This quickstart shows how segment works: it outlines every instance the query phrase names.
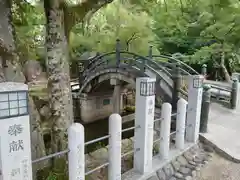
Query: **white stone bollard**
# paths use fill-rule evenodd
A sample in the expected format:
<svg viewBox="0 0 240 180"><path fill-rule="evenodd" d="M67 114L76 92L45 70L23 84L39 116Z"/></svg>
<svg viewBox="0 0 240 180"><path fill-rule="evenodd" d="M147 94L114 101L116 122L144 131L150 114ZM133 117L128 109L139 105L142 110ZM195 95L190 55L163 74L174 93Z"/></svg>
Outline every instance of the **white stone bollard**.
<svg viewBox="0 0 240 180"><path fill-rule="evenodd" d="M187 107L187 101L181 98L181 99L178 100L177 107L177 112L176 129L176 148L178 149L182 149L180 150L184 149L185 132L186 113Z"/></svg>
<svg viewBox="0 0 240 180"><path fill-rule="evenodd" d="M134 144L134 170L142 174L149 172L152 168L153 146L153 129L154 121L155 99L155 83L156 79L152 78L144 77L140 77L142 78L137 78L136 83L136 102L135 121Z"/></svg>
<svg viewBox="0 0 240 180"><path fill-rule="evenodd" d="M159 146L160 157L165 160L168 159L169 155L170 137L171 119L172 107L170 103L165 103L162 105L161 118L162 118L160 130L160 148Z"/></svg>
<svg viewBox="0 0 240 180"><path fill-rule="evenodd" d="M109 152L108 150L109 156L109 160L108 179L111 180L121 180L121 147L122 123L122 119L120 115L118 114L112 114L109 118L109 133L110 137L109 138Z"/></svg>
<svg viewBox="0 0 240 180"><path fill-rule="evenodd" d="M189 85L188 90L188 105L187 109L186 128L186 141L190 142L197 143L199 136L200 121L201 109L202 102L203 84L204 77L201 75L190 75L188 85Z"/></svg>
<svg viewBox="0 0 240 180"><path fill-rule="evenodd" d="M69 151L68 156L69 176L69 180L85 180L85 155L84 151L85 147L84 138L84 126L78 123L73 123L68 130L68 145Z"/></svg>

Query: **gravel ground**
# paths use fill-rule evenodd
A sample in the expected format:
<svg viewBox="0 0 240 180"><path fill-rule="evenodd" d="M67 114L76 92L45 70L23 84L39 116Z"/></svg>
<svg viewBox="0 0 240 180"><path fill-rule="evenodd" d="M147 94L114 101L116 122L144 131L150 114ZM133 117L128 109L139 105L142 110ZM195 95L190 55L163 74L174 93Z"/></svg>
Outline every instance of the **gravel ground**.
<svg viewBox="0 0 240 180"><path fill-rule="evenodd" d="M216 154L213 154L213 156L209 163L207 164L203 167L202 168L198 174L196 180L240 180L240 164L237 164L227 160L223 158Z"/></svg>

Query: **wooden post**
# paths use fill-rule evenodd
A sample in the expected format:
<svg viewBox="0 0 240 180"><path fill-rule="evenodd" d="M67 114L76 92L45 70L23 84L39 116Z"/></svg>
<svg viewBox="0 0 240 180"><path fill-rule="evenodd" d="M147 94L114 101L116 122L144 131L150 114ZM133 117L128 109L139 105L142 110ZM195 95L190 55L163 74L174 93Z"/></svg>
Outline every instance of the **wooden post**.
<svg viewBox="0 0 240 180"><path fill-rule="evenodd" d="M187 101L181 98L181 100L180 98L177 104L177 114L176 131L176 148L180 149L184 149L185 132L185 127L186 115L187 105Z"/></svg>
<svg viewBox="0 0 240 180"><path fill-rule="evenodd" d="M177 63L173 73L174 75L173 80L173 84L172 99L172 109L175 113L177 109L177 103L180 96L181 84L181 72L180 65L181 64Z"/></svg>
<svg viewBox="0 0 240 180"><path fill-rule="evenodd" d="M116 65L118 68L121 62L121 52L120 54L121 49L120 45L120 41L118 38L116 41Z"/></svg>
<svg viewBox="0 0 240 180"><path fill-rule="evenodd" d="M110 137L109 140L109 152L108 150L109 156L109 162L108 179L111 180L121 180L121 143L122 119L120 115L118 114L112 114L109 118L109 133Z"/></svg>
<svg viewBox="0 0 240 180"><path fill-rule="evenodd" d="M84 142L84 126L78 123L73 123L68 130L68 145L69 151L68 156L69 176L69 180L76 180L78 179L85 180L85 155L84 151L85 147Z"/></svg>
<svg viewBox="0 0 240 180"><path fill-rule="evenodd" d="M162 120L160 129L160 148L159 146L160 157L165 160L166 159L168 159L169 155L170 136L171 119L172 107L170 103L164 103L162 106L161 116Z"/></svg>

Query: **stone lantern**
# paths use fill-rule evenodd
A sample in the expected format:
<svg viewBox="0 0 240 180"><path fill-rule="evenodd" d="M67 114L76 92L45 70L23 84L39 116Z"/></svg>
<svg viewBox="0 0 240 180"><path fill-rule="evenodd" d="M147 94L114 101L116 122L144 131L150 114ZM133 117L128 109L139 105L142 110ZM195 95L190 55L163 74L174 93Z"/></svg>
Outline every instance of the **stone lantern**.
<svg viewBox="0 0 240 180"><path fill-rule="evenodd" d="M31 153L30 130L30 126L28 106L28 85L22 83L6 82L0 84L0 140L0 162L1 172L0 179L3 180L17 179L28 180L32 180L32 164Z"/></svg>

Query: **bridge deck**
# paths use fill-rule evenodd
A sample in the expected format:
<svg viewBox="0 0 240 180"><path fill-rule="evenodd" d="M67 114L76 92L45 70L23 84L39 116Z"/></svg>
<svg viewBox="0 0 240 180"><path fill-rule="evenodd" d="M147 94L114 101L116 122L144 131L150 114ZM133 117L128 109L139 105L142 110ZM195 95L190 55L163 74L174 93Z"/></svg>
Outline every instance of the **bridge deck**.
<svg viewBox="0 0 240 180"><path fill-rule="evenodd" d="M202 135L219 149L226 155L230 158L240 162L240 139L239 141L240 135L240 110L231 110L219 104L213 103L212 102L209 117L208 132Z"/></svg>

